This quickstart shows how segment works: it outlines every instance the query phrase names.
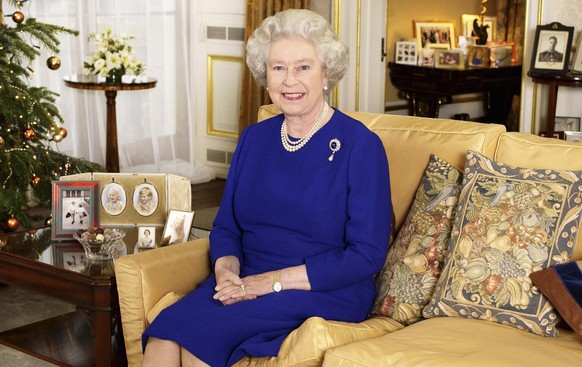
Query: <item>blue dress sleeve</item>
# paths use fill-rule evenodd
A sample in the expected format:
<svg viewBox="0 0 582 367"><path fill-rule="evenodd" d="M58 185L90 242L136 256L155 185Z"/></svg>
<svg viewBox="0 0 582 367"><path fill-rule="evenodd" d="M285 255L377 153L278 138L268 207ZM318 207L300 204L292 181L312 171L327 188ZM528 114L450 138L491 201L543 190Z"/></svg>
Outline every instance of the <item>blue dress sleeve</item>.
<svg viewBox="0 0 582 367"><path fill-rule="evenodd" d="M233 156L226 182L223 196L219 210L213 224L212 230L210 233L210 256L212 266L218 258L225 256L237 256L241 265L243 262L242 239L242 231L235 218L233 201L239 167L239 162L249 130L247 127L242 133Z"/></svg>
<svg viewBox="0 0 582 367"><path fill-rule="evenodd" d="M347 199L347 221L345 225L345 241L344 246L339 246L306 259L308 277L313 291L326 291L338 289L372 279L375 274L381 270L385 262L389 244L389 240L392 217L392 209L388 163L385 151L381 141L377 134L366 134L355 143L348 162L347 175L348 194Z"/></svg>

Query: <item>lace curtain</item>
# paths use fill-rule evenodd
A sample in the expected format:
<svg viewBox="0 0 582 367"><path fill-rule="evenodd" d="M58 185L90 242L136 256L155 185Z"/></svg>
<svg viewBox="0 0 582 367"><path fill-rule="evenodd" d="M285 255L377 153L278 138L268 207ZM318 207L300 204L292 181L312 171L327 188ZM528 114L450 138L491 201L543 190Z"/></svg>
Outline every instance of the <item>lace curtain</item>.
<svg viewBox="0 0 582 367"><path fill-rule="evenodd" d="M117 96L117 121L120 164L121 172L152 173L171 173L189 177L194 183L207 181L215 177L212 169L196 162L194 144L196 136L191 78L191 55L196 51L191 49L191 8L195 5L187 0L59 0L43 1L37 0L26 3L23 8L24 15L36 18L40 21L79 30L79 37L62 36L60 58L63 65L56 71L49 71L44 63L49 56L45 51L33 67L36 72L33 81L60 94L57 105L65 121L64 127L68 130L68 137L57 145L58 149L67 154L104 164L106 147L106 106L104 92L79 90L66 87L63 81L64 75L82 73L82 61L94 47L87 39L91 32L102 32L109 26L113 33L130 35L136 37L131 42L137 57L147 65L146 74L157 79L158 83L154 89L139 91L120 91Z"/></svg>

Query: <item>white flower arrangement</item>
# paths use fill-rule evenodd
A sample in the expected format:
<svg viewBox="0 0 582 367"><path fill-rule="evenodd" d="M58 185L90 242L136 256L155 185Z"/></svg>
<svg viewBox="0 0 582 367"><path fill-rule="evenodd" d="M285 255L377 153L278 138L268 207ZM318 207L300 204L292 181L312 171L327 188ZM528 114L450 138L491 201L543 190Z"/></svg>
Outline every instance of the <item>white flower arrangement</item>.
<svg viewBox="0 0 582 367"><path fill-rule="evenodd" d="M111 29L108 27L104 33L93 33L89 36L89 40L95 40L95 51L89 54L84 61L84 71L86 75L93 74L105 77L115 77L120 79L122 75L139 75L145 70L145 66L141 61L137 60L131 46L127 42L135 37L123 35L116 35L112 34Z"/></svg>

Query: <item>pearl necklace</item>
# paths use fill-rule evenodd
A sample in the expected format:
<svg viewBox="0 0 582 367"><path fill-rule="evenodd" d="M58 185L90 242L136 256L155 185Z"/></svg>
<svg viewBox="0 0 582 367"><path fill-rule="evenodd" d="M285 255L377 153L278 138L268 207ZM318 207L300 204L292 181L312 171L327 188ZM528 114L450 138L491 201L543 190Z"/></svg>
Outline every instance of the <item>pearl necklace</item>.
<svg viewBox="0 0 582 367"><path fill-rule="evenodd" d="M307 143L320 128L321 128L329 110L329 105L325 101L323 110L321 114L315 123L305 136L295 141L291 140L288 135L287 123L285 118L281 127L281 139L283 147L289 152L293 152L297 151L307 144Z"/></svg>

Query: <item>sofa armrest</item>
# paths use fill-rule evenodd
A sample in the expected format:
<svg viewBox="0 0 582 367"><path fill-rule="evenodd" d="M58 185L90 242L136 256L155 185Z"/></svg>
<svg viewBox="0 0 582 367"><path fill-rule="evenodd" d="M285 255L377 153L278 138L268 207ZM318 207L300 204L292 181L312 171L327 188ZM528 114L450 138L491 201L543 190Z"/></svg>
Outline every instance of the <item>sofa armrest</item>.
<svg viewBox="0 0 582 367"><path fill-rule="evenodd" d="M142 358L141 341L142 334L148 325L146 318L148 313L164 295L172 291L183 294L189 293L202 281L207 278L211 270L209 255L209 239L200 239L122 257L116 260L115 265L116 278L123 331L128 362L130 366L140 366Z"/></svg>

